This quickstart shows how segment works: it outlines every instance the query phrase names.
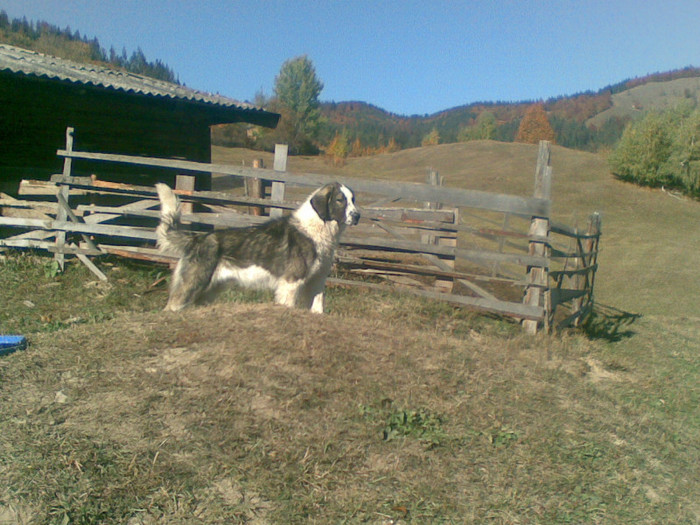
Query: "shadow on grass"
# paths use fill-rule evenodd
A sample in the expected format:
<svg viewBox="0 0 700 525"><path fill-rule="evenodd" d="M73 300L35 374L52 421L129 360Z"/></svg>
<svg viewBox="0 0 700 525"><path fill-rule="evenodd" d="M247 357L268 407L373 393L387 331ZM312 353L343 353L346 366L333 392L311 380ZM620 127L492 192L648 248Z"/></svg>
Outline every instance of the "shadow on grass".
<svg viewBox="0 0 700 525"><path fill-rule="evenodd" d="M617 342L633 336L636 332L630 328L638 319L642 317L641 314L631 313L609 306L597 304L594 309L593 313L584 326L584 333L591 339L602 339L611 342Z"/></svg>

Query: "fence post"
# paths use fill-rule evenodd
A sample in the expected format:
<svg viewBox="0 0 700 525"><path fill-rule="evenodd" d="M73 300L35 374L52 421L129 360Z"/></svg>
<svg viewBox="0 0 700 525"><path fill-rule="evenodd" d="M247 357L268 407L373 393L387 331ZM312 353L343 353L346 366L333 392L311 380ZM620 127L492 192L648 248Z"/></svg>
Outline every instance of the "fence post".
<svg viewBox="0 0 700 525"><path fill-rule="evenodd" d="M546 267L529 267L528 274L528 283L523 301L527 305L541 306L545 308L543 323L545 330L549 330L549 316L551 309L551 297L548 290L548 262ZM549 141L540 141L535 177L534 197L551 200L551 149ZM529 245L528 254L532 255L549 258L549 217L532 217L529 233L531 240ZM523 327L527 333L536 334L540 322L536 320L523 320Z"/></svg>
<svg viewBox="0 0 700 525"><path fill-rule="evenodd" d="M195 176L181 175L177 174L176 177L176 184L175 186L177 190L181 190L190 194L195 190ZM193 204L190 202L181 202L181 209L183 214L191 214L193 211ZM187 223L187 221L183 221L183 223Z"/></svg>
<svg viewBox="0 0 700 525"><path fill-rule="evenodd" d="M249 197L262 199L264 197L263 184L261 178L250 178L246 177L244 183L245 195ZM259 206L248 206L248 212L250 215L259 216L263 215L263 208ZM260 159L254 159L252 165L254 169L264 169L264 161L261 157Z"/></svg>
<svg viewBox="0 0 700 525"><path fill-rule="evenodd" d="M457 247L457 236L429 234L421 234L421 242L427 244ZM451 293L454 286L454 279L447 277L436 277L435 283L435 287L438 291L446 293ZM430 169L426 177L426 183L435 186L443 186L444 182L444 178L436 170ZM455 269L455 258L446 256L436 256L439 268L444 269ZM424 208L432 210L437 210L442 209L442 203L426 201L424 204ZM454 209L455 224L458 224L458 210Z"/></svg>
<svg viewBox="0 0 700 525"><path fill-rule="evenodd" d="M62 222L67 220L67 210L70 192L69 185L61 185L57 191L57 199L59 203L56 220ZM64 271L65 263L65 257L63 250L65 245L66 235L65 231L59 231L56 236L56 252L54 255L54 259L58 264L61 271ZM62 177L62 181L67 183L70 179L72 170L72 158L65 156ZM73 139L74 127L66 127L66 152L73 152ZM61 205L62 198L66 205Z"/></svg>
<svg viewBox="0 0 700 525"><path fill-rule="evenodd" d="M274 163L273 168L276 171L284 172L287 170L288 144L276 144L275 147ZM284 182L272 181L271 197L271 201L274 202L280 203L284 201L285 191L285 186ZM281 217L283 212L282 208L270 208L270 217Z"/></svg>
<svg viewBox="0 0 700 525"><path fill-rule="evenodd" d="M583 297L574 301L572 310L578 314L574 320L574 326L578 327L592 311L593 305L593 291L596 271L597 257L601 227L601 217L599 213L595 212L589 218L585 242L578 244L582 252L580 259L583 267L589 268L584 277L577 275L576 282L576 289L580 289L587 290L588 293Z"/></svg>

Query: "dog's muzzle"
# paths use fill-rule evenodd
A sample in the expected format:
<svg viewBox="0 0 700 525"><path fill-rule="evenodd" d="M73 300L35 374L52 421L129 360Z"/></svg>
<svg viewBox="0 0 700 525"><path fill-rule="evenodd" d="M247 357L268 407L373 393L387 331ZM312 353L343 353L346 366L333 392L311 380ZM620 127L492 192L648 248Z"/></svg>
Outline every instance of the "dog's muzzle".
<svg viewBox="0 0 700 525"><path fill-rule="evenodd" d="M360 212L356 211L351 211L350 214L348 224L353 226L358 224L361 216Z"/></svg>

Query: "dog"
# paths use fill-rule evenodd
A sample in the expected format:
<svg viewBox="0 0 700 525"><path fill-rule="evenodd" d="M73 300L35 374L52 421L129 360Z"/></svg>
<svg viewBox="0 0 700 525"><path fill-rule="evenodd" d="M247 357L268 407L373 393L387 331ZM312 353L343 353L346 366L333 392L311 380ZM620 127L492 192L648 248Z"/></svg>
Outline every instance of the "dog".
<svg viewBox="0 0 700 525"><path fill-rule="evenodd" d="M291 214L249 227L223 229L210 232L193 232L181 229L179 199L167 184L157 183L156 188L161 204L160 223L156 229L158 246L161 252L179 257L171 279L168 302L164 310L177 311L190 306L210 303L229 282L240 286L273 290L275 302L286 306L307 309L315 313L323 313L325 284L333 263L340 236L347 227L359 223L360 215L352 190L339 183L328 184L316 190Z"/></svg>

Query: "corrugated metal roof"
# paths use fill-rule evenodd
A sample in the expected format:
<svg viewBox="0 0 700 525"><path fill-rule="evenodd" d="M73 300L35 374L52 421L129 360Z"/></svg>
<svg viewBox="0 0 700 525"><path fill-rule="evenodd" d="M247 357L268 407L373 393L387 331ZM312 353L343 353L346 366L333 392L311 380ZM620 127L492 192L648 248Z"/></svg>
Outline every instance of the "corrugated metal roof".
<svg viewBox="0 0 700 525"><path fill-rule="evenodd" d="M227 108L269 116L276 123L278 115L263 110L255 106L218 95L195 90L176 84L124 71L97 65L76 62L0 43L0 71L4 70L21 74L59 80L160 97L166 97L222 106Z"/></svg>

